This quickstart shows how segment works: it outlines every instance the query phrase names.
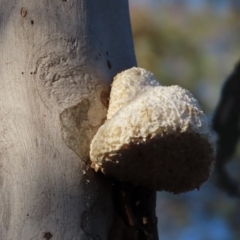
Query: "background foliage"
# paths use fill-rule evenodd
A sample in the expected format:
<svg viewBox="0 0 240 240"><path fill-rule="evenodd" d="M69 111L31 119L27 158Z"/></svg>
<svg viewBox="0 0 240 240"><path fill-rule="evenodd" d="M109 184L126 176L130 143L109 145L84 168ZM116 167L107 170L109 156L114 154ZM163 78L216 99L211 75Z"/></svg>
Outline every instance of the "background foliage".
<svg viewBox="0 0 240 240"><path fill-rule="evenodd" d="M235 0L229 1L172 0L164 1L131 1L131 15L135 49L139 66L147 69L153 72L162 85L170 85L177 84L191 91L198 100L210 118L216 106L220 96L220 91L223 83L234 67L240 56L240 20L239 1ZM240 239L240 201L229 197L215 186L213 175L210 180L202 186L201 190L179 195L174 195L163 192L158 194L158 200L157 213L159 221L159 233L162 240L236 240ZM240 163L238 159L239 154L235 154L234 160L229 164L228 169L240 185Z"/></svg>

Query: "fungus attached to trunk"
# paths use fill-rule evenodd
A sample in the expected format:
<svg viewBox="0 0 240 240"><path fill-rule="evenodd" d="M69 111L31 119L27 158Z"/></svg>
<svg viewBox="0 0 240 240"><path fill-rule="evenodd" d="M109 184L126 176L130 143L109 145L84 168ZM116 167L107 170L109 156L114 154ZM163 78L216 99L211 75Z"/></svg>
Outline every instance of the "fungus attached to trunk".
<svg viewBox="0 0 240 240"><path fill-rule="evenodd" d="M195 188L199 188L201 184L207 180L211 172L214 158L214 150L209 131L207 120L197 101L190 92L178 86L173 86L167 87L161 86L151 73L141 68L132 68L117 75L114 79L111 91L109 108L106 122L100 127L91 144L90 157L95 170L101 169L102 172L119 180L124 181L129 181L137 185L147 186L152 189L159 190L163 190L175 193L185 192Z"/></svg>

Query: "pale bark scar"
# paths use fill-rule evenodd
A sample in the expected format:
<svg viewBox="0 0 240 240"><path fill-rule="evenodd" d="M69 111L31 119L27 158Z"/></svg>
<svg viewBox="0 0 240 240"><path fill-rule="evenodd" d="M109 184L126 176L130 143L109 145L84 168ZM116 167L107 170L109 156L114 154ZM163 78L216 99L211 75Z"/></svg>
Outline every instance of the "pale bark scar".
<svg viewBox="0 0 240 240"><path fill-rule="evenodd" d="M47 105L52 105L52 102L57 102L61 109L62 110L77 104L79 100L84 98L88 98L95 88L98 81L90 69L76 63L76 59L74 59L66 53L58 53L52 52L39 57L36 63L36 68L34 72L37 83L37 87L41 97Z"/></svg>
<svg viewBox="0 0 240 240"><path fill-rule="evenodd" d="M87 68L83 65L79 65L74 57L63 52L59 53L51 52L53 53L48 53L38 58L34 72L34 76L36 79L38 92L42 101L46 104L46 106L58 111L60 114L60 120L63 139L68 147L74 151L85 163L89 158L90 144L93 137L105 120L108 106L109 88L101 72L97 72L95 69Z"/></svg>
<svg viewBox="0 0 240 240"><path fill-rule="evenodd" d="M84 99L74 106L70 107L66 109L60 114L60 118L62 134L64 140L68 147L72 149L82 160L87 161L89 160L90 143L93 137L96 133L98 129L104 122L106 117L108 103L108 92L102 89L101 85L97 85L96 89L89 99Z"/></svg>

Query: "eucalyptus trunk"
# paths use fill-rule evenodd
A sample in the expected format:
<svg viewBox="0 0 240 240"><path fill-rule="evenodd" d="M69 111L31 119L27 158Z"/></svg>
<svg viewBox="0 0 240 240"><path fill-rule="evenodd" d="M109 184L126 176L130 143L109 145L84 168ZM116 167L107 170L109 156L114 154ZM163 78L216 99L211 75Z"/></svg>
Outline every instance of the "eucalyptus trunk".
<svg viewBox="0 0 240 240"><path fill-rule="evenodd" d="M65 0L53 1L43 0L39 1L25 0L0 0L0 200L0 239L7 240L58 239L108 239L108 235L113 222L114 214L111 192L111 183L103 175L94 173L89 167L89 147L92 137L105 119L106 114L111 81L118 72L136 65L131 33L128 5L127 0Z"/></svg>

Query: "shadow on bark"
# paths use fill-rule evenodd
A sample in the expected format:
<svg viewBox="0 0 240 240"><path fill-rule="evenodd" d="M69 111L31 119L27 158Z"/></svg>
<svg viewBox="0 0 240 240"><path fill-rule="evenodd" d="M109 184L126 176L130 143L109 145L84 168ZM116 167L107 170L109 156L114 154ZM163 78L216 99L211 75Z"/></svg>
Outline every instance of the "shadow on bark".
<svg viewBox="0 0 240 240"><path fill-rule="evenodd" d="M115 180L113 186L113 202L115 209L115 219L112 226L109 237L109 240L158 240L157 222L157 218L155 214L156 200L156 191L148 189L147 187L137 186L132 185L130 182L122 182Z"/></svg>

